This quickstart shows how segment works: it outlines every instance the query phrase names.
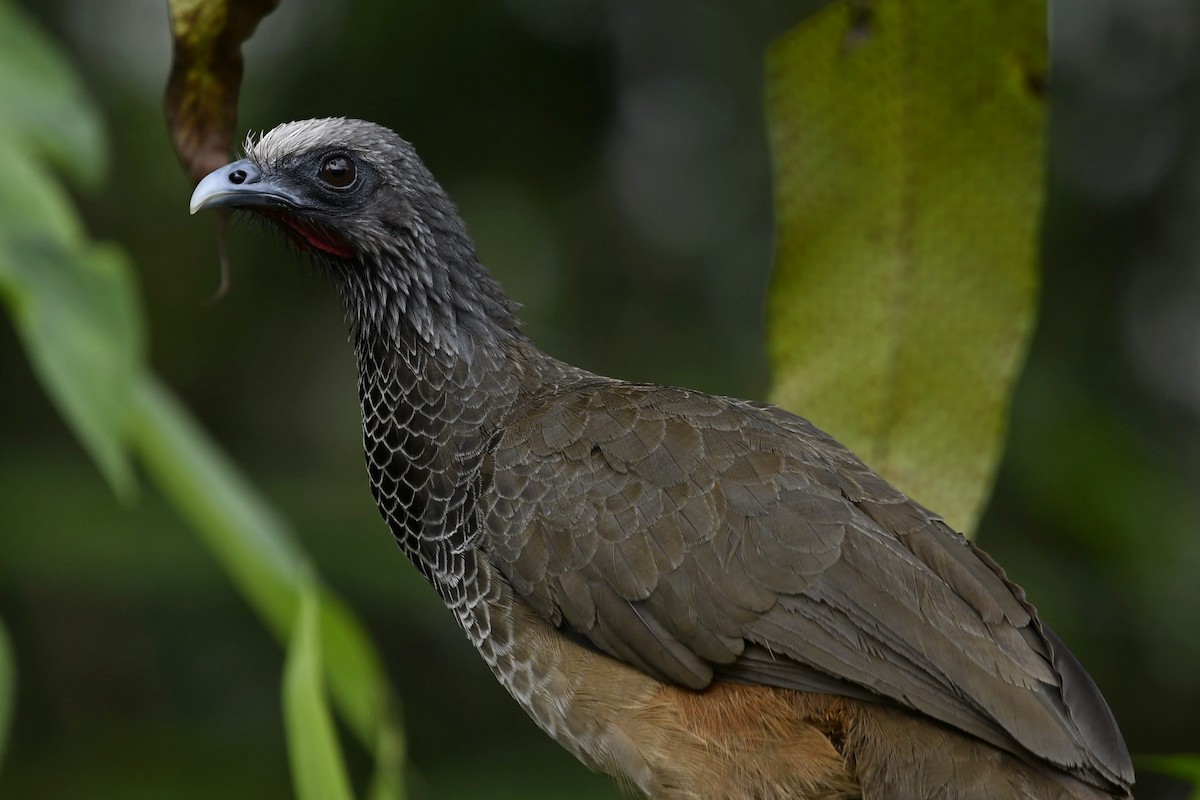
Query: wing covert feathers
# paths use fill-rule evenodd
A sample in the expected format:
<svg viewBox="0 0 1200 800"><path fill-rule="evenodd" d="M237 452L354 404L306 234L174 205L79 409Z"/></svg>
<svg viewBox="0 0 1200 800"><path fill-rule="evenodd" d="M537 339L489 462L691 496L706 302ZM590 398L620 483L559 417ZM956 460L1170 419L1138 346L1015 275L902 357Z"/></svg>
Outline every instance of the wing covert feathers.
<svg viewBox="0 0 1200 800"><path fill-rule="evenodd" d="M613 382L566 389L529 404L502 431L490 460L490 494L485 506L486 547L515 590L552 624L567 624L601 650L662 680L695 689L706 687L716 672L745 681L880 700L913 709L1023 758L1043 759L1092 784L1129 785L1133 776L1115 722L1092 682L995 563L931 513L893 488L812 424L773 407L680 390Z"/></svg>

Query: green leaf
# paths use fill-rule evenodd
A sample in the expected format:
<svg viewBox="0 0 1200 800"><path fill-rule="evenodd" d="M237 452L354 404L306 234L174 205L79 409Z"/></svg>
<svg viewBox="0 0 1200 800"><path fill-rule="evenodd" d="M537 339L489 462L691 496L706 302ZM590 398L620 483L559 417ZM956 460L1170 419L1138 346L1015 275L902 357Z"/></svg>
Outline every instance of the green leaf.
<svg viewBox="0 0 1200 800"><path fill-rule="evenodd" d="M1169 755L1167 756L1142 756L1136 757L1136 762L1139 769L1145 769L1178 778L1191 784L1193 790L1189 800L1200 800L1200 755Z"/></svg>
<svg viewBox="0 0 1200 800"><path fill-rule="evenodd" d="M290 759L297 796L302 800L350 800L352 794L333 722L325 698L321 664L320 601L318 592L312 584L306 584L302 591L298 619L293 628L283 680L283 705Z"/></svg>
<svg viewBox="0 0 1200 800"><path fill-rule="evenodd" d="M192 526L241 591L282 641L295 640L293 626L309 581L310 569L290 530L166 390L151 378L143 383L137 399L137 422L132 441L151 478ZM345 605L324 590L320 598L320 647L330 689L344 720L376 760L376 798L402 798L405 742L397 717L395 700L381 665L364 631Z"/></svg>
<svg viewBox="0 0 1200 800"><path fill-rule="evenodd" d="M88 242L72 202L48 168L46 159L82 179L94 180L102 167L102 140L95 118L66 65L35 28L6 3L0 6L0 108L0 169L6 178L0 182L0 300L8 306L15 326L42 385L111 484L123 495L132 491L133 480L124 445L130 422L131 388L142 368L143 352L140 314L132 272L121 251Z"/></svg>
<svg viewBox="0 0 1200 800"><path fill-rule="evenodd" d="M1042 202L1046 11L1043 0L985 0L965 5L929 0L880 0L876 2L835 2L775 43L768 54L767 106L775 179L777 253L768 311L775 402L812 419L912 497L941 513L958 530L971 531L988 497L1002 448L1010 392L1023 360L1035 313L1037 236Z"/></svg>
<svg viewBox="0 0 1200 800"><path fill-rule="evenodd" d="M16 687L16 671L11 642L5 627L0 621L0 766L2 766L15 705Z"/></svg>

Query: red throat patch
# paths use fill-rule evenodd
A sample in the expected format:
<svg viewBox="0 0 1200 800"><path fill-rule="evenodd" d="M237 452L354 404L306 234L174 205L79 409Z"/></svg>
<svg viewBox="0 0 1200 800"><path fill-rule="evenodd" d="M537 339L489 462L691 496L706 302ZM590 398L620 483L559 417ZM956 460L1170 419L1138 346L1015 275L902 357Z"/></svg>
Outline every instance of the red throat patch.
<svg viewBox="0 0 1200 800"><path fill-rule="evenodd" d="M303 247L342 259L353 259L356 255L355 250L344 240L326 229L305 222L289 214L273 210L267 210L266 215L283 223L299 244Z"/></svg>

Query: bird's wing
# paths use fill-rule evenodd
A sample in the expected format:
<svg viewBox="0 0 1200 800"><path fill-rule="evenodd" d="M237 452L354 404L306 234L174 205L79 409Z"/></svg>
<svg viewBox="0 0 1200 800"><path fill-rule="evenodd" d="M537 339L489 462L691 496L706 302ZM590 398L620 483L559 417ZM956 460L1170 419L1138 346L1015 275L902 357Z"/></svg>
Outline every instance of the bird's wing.
<svg viewBox="0 0 1200 800"><path fill-rule="evenodd" d="M1086 778L1127 784L1133 779L1127 754L1107 706L1090 680L1058 640L1041 626L1022 593L985 554L869 470L861 461L806 421L773 407L654 386L603 384L565 390L528 404L498 436L484 466L484 546L519 594L552 623L577 632L599 649L662 679L693 688L704 688L716 674L771 685L883 698L932 717L1024 757L1032 754Z"/></svg>

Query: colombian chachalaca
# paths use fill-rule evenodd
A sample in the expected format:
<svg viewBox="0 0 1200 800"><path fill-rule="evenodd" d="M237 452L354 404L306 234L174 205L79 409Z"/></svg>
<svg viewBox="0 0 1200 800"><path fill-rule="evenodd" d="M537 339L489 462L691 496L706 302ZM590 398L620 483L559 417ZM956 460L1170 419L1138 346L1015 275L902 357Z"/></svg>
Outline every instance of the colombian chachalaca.
<svg viewBox="0 0 1200 800"><path fill-rule="evenodd" d="M1134 774L1118 727L1093 681L994 561L932 513L894 488L812 423L770 405L594 375L545 354L520 332L514 305L480 262L455 207L407 142L385 128L361 120L325 119L285 124L245 144L245 157L208 175L196 188L190 208L235 207L262 214L325 264L344 298L357 357L366 460L374 499L400 546L438 593L496 676L540 727L585 763L654 798L1128 798Z"/></svg>

